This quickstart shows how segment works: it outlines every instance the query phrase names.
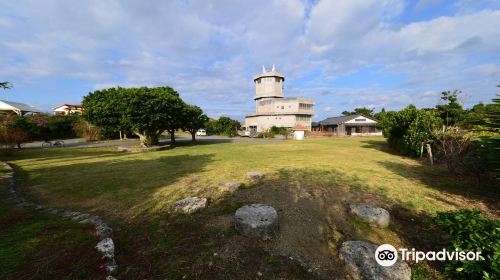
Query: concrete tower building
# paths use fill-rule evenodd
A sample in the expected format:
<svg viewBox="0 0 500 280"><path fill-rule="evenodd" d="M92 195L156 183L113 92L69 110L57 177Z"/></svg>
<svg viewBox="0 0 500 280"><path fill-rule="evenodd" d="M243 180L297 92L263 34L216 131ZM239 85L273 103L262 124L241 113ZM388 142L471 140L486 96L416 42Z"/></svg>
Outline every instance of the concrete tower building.
<svg viewBox="0 0 500 280"><path fill-rule="evenodd" d="M264 65L262 73L254 76L255 90L256 88L254 99L256 103L256 113L245 116L245 127L247 131L254 132L261 132L266 131L273 126L291 128L298 128L306 130L311 130L311 122L314 111L313 107L314 103L312 99L296 97L297 98L285 98L283 94L283 85L285 78L283 74L276 71L274 64L271 71L266 71Z"/></svg>

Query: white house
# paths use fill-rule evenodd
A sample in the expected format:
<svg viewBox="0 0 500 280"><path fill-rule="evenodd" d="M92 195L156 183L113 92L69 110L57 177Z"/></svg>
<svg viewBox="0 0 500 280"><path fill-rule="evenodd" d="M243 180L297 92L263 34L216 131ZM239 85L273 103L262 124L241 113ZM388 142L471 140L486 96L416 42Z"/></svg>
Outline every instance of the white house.
<svg viewBox="0 0 500 280"><path fill-rule="evenodd" d="M75 114L80 114L83 112L83 108L81 105L63 104L53 108L53 114L56 115L67 115L77 113Z"/></svg>
<svg viewBox="0 0 500 280"><path fill-rule="evenodd" d="M339 136L363 136L382 135L382 131L377 128L377 121L359 114L354 115L334 117L328 118L317 123L313 124L313 130L316 131L332 133Z"/></svg>
<svg viewBox="0 0 500 280"><path fill-rule="evenodd" d="M14 102L10 101L0 100L0 112L14 113L20 116L28 114L32 114L41 113L41 111L32 106L22 103Z"/></svg>

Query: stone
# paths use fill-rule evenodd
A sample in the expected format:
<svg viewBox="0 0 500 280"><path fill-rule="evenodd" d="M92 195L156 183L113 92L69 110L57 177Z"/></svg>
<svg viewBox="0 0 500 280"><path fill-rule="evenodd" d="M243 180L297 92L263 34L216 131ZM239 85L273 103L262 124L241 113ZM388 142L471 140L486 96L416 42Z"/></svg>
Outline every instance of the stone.
<svg viewBox="0 0 500 280"><path fill-rule="evenodd" d="M48 212L55 215L61 213L63 210L56 208L51 208L47 210Z"/></svg>
<svg viewBox="0 0 500 280"><path fill-rule="evenodd" d="M375 252L378 246L369 242L361 241L347 241L342 244L339 252L340 258L344 261L345 267L348 273L353 279L378 280L384 279L403 280L411 280L411 269L406 263L399 258L395 264L391 266L385 267L378 264L375 258Z"/></svg>
<svg viewBox="0 0 500 280"><path fill-rule="evenodd" d="M173 205L173 209L177 212L179 212L189 214L196 212L207 207L207 199L205 198L193 197L187 197L183 199L178 201L176 201Z"/></svg>
<svg viewBox="0 0 500 280"><path fill-rule="evenodd" d="M97 216L92 216L92 215L88 217L88 218L80 220L79 222L78 220L78 223L83 224L97 224L103 221Z"/></svg>
<svg viewBox="0 0 500 280"><path fill-rule="evenodd" d="M92 216L89 214L84 214L86 213L78 215L72 217L72 220L75 221L79 221L87 219Z"/></svg>
<svg viewBox="0 0 500 280"><path fill-rule="evenodd" d="M253 237L262 237L265 239L269 238L269 235L279 227L278 215L276 211L273 207L267 205L257 204L253 204L249 205L246 205L238 209L235 214L235 226L237 231L246 236Z"/></svg>
<svg viewBox="0 0 500 280"><path fill-rule="evenodd" d="M98 243L95 248L103 255L103 258L112 259L114 259L114 244L112 239L110 238L106 238L98 242Z"/></svg>
<svg viewBox="0 0 500 280"><path fill-rule="evenodd" d="M351 204L349 207L351 213L359 218L364 221L370 223L374 224L379 227L383 228L388 226L390 221L390 215L388 211L382 208L371 205L365 204Z"/></svg>
<svg viewBox="0 0 500 280"><path fill-rule="evenodd" d="M106 277L106 280L118 280L116 278L110 275Z"/></svg>
<svg viewBox="0 0 500 280"><path fill-rule="evenodd" d="M251 171L253 172L247 172L246 175L247 179L249 179L253 181L257 181L263 178L264 177L264 173L255 171Z"/></svg>
<svg viewBox="0 0 500 280"><path fill-rule="evenodd" d="M105 266L106 271L108 271L108 273L112 273L117 269L117 265L115 259L113 258L114 259L109 259L106 265Z"/></svg>
<svg viewBox="0 0 500 280"><path fill-rule="evenodd" d="M225 192L233 192L237 190L238 190L241 185L241 183L237 182L224 182L220 184L220 189Z"/></svg>
<svg viewBox="0 0 500 280"><path fill-rule="evenodd" d="M112 236L112 230L106 223L103 222L95 224L96 232L97 236L98 236L102 239L111 238Z"/></svg>

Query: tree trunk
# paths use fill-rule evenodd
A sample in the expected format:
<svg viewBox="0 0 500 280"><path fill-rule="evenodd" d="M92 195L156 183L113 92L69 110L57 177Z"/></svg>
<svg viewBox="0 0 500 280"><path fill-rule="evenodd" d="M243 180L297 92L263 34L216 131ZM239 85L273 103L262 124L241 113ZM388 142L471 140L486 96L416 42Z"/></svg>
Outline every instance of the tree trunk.
<svg viewBox="0 0 500 280"><path fill-rule="evenodd" d="M196 137L196 131L192 131L190 132L191 134L193 143L195 141L196 141L195 135Z"/></svg>
<svg viewBox="0 0 500 280"><path fill-rule="evenodd" d="M176 142L175 139L175 130L169 130L170 138L171 142L170 140L170 145L173 146L174 146Z"/></svg>

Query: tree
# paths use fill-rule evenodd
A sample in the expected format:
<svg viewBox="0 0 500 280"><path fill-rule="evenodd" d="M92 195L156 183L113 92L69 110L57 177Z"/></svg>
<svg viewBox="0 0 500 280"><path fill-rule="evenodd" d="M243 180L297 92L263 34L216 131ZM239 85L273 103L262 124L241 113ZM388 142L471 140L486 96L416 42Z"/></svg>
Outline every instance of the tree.
<svg viewBox="0 0 500 280"><path fill-rule="evenodd" d="M4 89L8 89L12 88L12 84L8 82L0 82L0 88Z"/></svg>
<svg viewBox="0 0 500 280"><path fill-rule="evenodd" d="M360 108L355 108L353 112L345 111L342 112L342 115L346 116L359 114L367 117L373 117L374 115L374 108L358 107Z"/></svg>
<svg viewBox="0 0 500 280"><path fill-rule="evenodd" d="M233 137L237 135L237 131L240 127L241 125L239 121L231 119L231 118L223 116L221 116L218 120L219 130L220 128L220 134L230 137Z"/></svg>
<svg viewBox="0 0 500 280"><path fill-rule="evenodd" d="M380 126L383 130L384 135L387 139L390 146L404 154L412 156L416 156L419 154L422 143L431 139L433 131L439 127L442 122L436 115L435 111L423 110L419 110L413 105L409 105L408 107L396 112L386 112L384 119L380 122Z"/></svg>
<svg viewBox="0 0 500 280"><path fill-rule="evenodd" d="M436 108L439 113L439 115L444 122L445 126L453 126L457 124L464 119L465 112L462 106L458 101L459 96L462 92L458 90L452 91L445 91L441 93L441 100L447 103L441 105L437 105Z"/></svg>
<svg viewBox="0 0 500 280"><path fill-rule="evenodd" d="M192 141L195 141L195 136L198 129L203 128L208 120L208 117L203 113L202 109L197 106L191 105L187 105L184 110L183 116L183 120L182 129L185 131L191 132L190 133L192 137Z"/></svg>
<svg viewBox="0 0 500 280"><path fill-rule="evenodd" d="M159 144L159 137L166 129L171 133L171 137L175 137L172 131L180 128L181 118L185 104L174 89L167 87L147 88L149 87L133 88L124 88L119 87L95 91L84 97L82 105L85 109L84 114L84 118L91 123L102 128L114 128L120 130L129 130L139 136L141 145L147 147Z"/></svg>
<svg viewBox="0 0 500 280"><path fill-rule="evenodd" d="M237 132L241 125L238 120L234 120L228 117L222 116L217 120L209 120L205 125L206 128L208 133L210 134L225 135L229 137L233 137L236 136Z"/></svg>

